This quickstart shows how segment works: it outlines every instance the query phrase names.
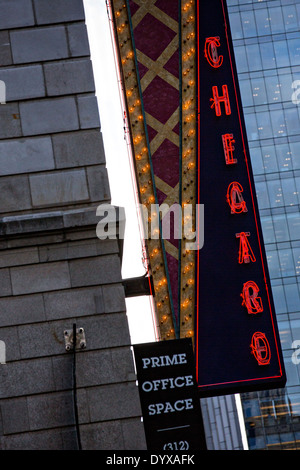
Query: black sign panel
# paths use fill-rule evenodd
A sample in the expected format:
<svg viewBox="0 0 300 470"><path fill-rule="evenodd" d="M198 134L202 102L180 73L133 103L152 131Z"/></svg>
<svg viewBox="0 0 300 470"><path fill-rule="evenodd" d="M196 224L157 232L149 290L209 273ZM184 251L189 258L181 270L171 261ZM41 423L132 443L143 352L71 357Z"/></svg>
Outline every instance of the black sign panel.
<svg viewBox="0 0 300 470"><path fill-rule="evenodd" d="M203 428L198 389L196 383L194 354L191 339L182 339L134 345L134 351L145 432L148 450L155 451L161 451L200 450L205 448L205 440Z"/></svg>
<svg viewBox="0 0 300 470"><path fill-rule="evenodd" d="M198 40L198 204L204 204L205 222L203 248L198 252L197 267L196 360L197 380L201 397L281 387L285 384L285 375L266 259L244 122L226 4L224 0L197 1Z"/></svg>

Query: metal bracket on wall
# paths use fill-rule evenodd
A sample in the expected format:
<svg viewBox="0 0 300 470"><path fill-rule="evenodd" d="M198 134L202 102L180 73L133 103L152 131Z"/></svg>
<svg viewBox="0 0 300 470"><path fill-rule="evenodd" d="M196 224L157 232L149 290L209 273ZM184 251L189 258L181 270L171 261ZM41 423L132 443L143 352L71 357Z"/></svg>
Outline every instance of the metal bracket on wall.
<svg viewBox="0 0 300 470"><path fill-rule="evenodd" d="M76 341L75 345L76 349L82 349L86 348L86 342L84 329L82 327L76 329ZM69 329L71 330L64 330L65 345L66 351L73 350L73 343L74 345L73 338L73 329Z"/></svg>

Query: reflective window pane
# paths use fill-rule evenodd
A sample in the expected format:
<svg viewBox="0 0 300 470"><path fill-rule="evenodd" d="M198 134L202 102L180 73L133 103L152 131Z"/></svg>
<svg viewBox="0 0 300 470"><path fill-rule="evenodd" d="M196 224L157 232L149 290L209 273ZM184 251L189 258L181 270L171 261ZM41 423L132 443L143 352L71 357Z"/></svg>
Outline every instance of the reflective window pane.
<svg viewBox="0 0 300 470"><path fill-rule="evenodd" d="M298 213L289 213L291 214L287 214L287 218L289 229L291 240L299 240L300 238L300 214Z"/></svg>
<svg viewBox="0 0 300 470"><path fill-rule="evenodd" d="M295 169L300 169L300 142L290 142L291 158L294 170Z"/></svg>
<svg viewBox="0 0 300 470"><path fill-rule="evenodd" d="M237 69L238 73L247 72L248 68L247 58L246 57L245 46L236 46L234 50Z"/></svg>
<svg viewBox="0 0 300 470"><path fill-rule="evenodd" d="M284 23L286 31L290 31L297 30L298 26L297 15L295 6L291 5L287 5L289 6L282 6L282 10Z"/></svg>
<svg viewBox="0 0 300 470"><path fill-rule="evenodd" d="M287 304L288 310L290 312L295 312L299 311L300 306L300 302L298 285L296 284L290 284L284 286ZM300 340L300 335L299 338Z"/></svg>
<svg viewBox="0 0 300 470"><path fill-rule="evenodd" d="M287 42L285 40L283 41L275 41L274 44L275 57L276 59L277 67L286 67L290 65L288 50L287 46Z"/></svg>
<svg viewBox="0 0 300 470"><path fill-rule="evenodd" d="M256 190L256 192L259 208L262 209L266 208L270 206L269 200L266 183L264 182L258 182L255 184Z"/></svg>
<svg viewBox="0 0 300 470"><path fill-rule="evenodd" d="M251 162L254 175L255 174L260 174L264 173L263 160L262 162L261 148L259 147L257 148L251 148L250 151Z"/></svg>
<svg viewBox="0 0 300 470"><path fill-rule="evenodd" d="M292 65L299 65L300 63L300 39L288 39L288 46L291 64Z"/></svg>
<svg viewBox="0 0 300 470"><path fill-rule="evenodd" d="M263 66L264 69L272 69L276 67L275 53L274 50L273 43L271 42L268 42L260 44L260 48Z"/></svg>
<svg viewBox="0 0 300 470"><path fill-rule="evenodd" d="M241 18L242 26L245 38L253 37L257 35L255 19L254 14L252 11L244 11L246 12L241 12Z"/></svg>
<svg viewBox="0 0 300 470"><path fill-rule="evenodd" d="M255 71L260 70L262 69L262 65L260 53L260 49L258 45L259 44L252 44L246 46L246 50L248 62L248 67L249 71Z"/></svg>
<svg viewBox="0 0 300 470"><path fill-rule="evenodd" d="M270 206L273 207L281 207L284 205L283 200L283 193L282 189L281 182L280 180L272 180L274 181L269 181L267 182L269 198L270 200Z"/></svg>
<svg viewBox="0 0 300 470"><path fill-rule="evenodd" d="M266 104L267 102L267 94L265 84L265 80L262 78L258 78L256 79L252 79L251 81L252 91L253 101L254 105Z"/></svg>
<svg viewBox="0 0 300 470"><path fill-rule="evenodd" d="M269 138L273 137L273 132L271 124L270 116L270 112L261 112L256 114L257 126L258 131L260 140L261 139Z"/></svg>
<svg viewBox="0 0 300 470"><path fill-rule="evenodd" d="M272 34L280 33L284 31L284 25L281 7L274 7L276 8L271 8L269 9L271 21L271 26Z"/></svg>
<svg viewBox="0 0 300 470"><path fill-rule="evenodd" d="M278 172L278 167L276 155L276 151L274 146L265 146L263 147L262 148L262 155L264 168L266 173Z"/></svg>
<svg viewBox="0 0 300 470"><path fill-rule="evenodd" d="M255 17L257 26L257 30L259 35L266 35L271 34L271 25L270 18L268 12L269 11L265 8L260 10L255 10Z"/></svg>

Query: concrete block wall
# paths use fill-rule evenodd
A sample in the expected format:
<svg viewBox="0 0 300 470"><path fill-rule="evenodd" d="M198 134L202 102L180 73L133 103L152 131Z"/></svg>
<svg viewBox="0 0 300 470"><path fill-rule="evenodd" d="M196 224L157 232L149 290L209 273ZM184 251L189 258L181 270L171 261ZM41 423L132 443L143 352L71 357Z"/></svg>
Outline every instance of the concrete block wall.
<svg viewBox="0 0 300 470"><path fill-rule="evenodd" d="M3 216L43 210L52 210L57 207L86 207L92 203L110 202L110 195L98 109L95 94L95 88L82 0L1 0L0 37L0 80L6 84L6 105L0 105L0 205Z"/></svg>
<svg viewBox="0 0 300 470"><path fill-rule="evenodd" d="M110 196L103 141L95 93L82 0L0 0L0 79L6 83L6 104L0 104L0 339L6 345L6 364L0 364L0 450L75 450L78 446L75 422L72 375L73 354L65 348L64 330L71 330L74 323L85 330L87 348L76 353L77 398L80 434L83 449L118 450L145 449L145 440L132 354L121 274L122 239L98 240L95 226L100 222L95 210L100 203L109 203Z"/></svg>

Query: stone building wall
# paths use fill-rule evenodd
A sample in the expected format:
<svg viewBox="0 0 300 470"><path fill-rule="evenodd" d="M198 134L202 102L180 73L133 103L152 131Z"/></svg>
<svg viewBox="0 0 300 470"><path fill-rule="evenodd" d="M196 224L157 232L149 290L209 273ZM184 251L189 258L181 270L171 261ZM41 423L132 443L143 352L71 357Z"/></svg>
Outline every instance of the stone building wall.
<svg viewBox="0 0 300 470"><path fill-rule="evenodd" d="M86 348L76 352L77 399L82 449L145 449L145 441L130 342L121 275L122 239L99 240L96 235L96 226L100 219L96 215L97 205L110 202L110 193L86 27L82 0L0 0L0 79L6 86L6 102L0 106L0 339L5 345L5 364L0 364L0 449L78 449L74 408L73 353L66 350L64 332L74 325L85 330ZM118 224L124 222L121 210Z"/></svg>

